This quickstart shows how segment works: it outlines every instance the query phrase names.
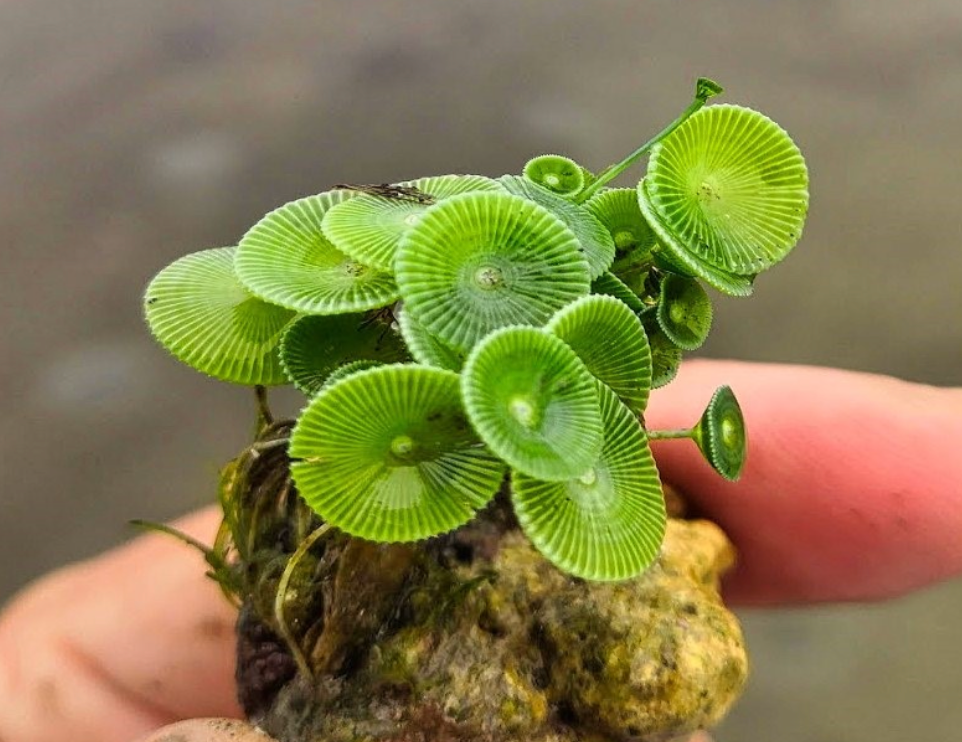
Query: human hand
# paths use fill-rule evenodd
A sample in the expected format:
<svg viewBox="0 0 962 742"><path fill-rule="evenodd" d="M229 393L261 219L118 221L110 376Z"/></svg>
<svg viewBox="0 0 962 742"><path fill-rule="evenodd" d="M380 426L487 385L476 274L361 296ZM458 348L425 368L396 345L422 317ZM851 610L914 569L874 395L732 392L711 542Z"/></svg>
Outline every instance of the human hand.
<svg viewBox="0 0 962 742"><path fill-rule="evenodd" d="M824 369L722 362L689 361L673 384L653 395L646 423L654 429L693 424L718 384L730 384L742 404L749 427L749 459L742 479L737 485L720 480L689 441L664 441L653 444L664 479L683 491L698 513L717 521L735 541L741 560L725 584L726 599L757 605L889 598L962 571L962 459L955 450L962 437L962 389L938 389L875 376ZM62 570L42 580L13 602L0 619L0 739L4 742L130 742L169 722L190 717L240 715L233 693L233 611L208 579L197 555L163 536L148 535L94 560ZM185 742L248 741L196 723L154 736L154 742L181 736ZM177 527L209 543L218 523L217 511L209 508L178 523Z"/></svg>

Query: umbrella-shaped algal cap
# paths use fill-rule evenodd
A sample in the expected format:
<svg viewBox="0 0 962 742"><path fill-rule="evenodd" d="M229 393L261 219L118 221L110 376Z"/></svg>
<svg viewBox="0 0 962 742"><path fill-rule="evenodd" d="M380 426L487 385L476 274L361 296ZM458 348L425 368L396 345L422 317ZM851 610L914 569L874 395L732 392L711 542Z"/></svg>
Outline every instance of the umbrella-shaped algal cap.
<svg viewBox="0 0 962 742"><path fill-rule="evenodd" d="M732 481L738 481L744 466L747 450L747 438L745 424L740 406L730 387L722 386L716 390L701 418L692 432L692 437L712 467L723 477Z"/></svg>
<svg viewBox="0 0 962 742"><path fill-rule="evenodd" d="M602 191L591 198L584 206L611 232L617 250L623 257L633 253L640 260L642 255L647 255L649 263L651 250L657 243L655 234L639 209L636 191L630 188L619 188Z"/></svg>
<svg viewBox="0 0 962 742"><path fill-rule="evenodd" d="M238 280L234 271L235 248L217 248L186 255L163 269L149 284L145 297L145 317L152 333L159 343L182 362L217 379L247 385L276 385L288 382L278 357L278 346L285 329L296 315L292 311L263 301L252 295Z"/></svg>
<svg viewBox="0 0 962 742"><path fill-rule="evenodd" d="M469 350L476 342L496 328L517 324L542 325L556 310L589 291L588 267L573 233L552 213L532 202L504 193L474 193L452 197L431 207L401 241L395 269L405 308L429 333L456 350Z"/></svg>
<svg viewBox="0 0 962 742"><path fill-rule="evenodd" d="M658 244L653 249L654 264L661 269L688 277L699 277L719 291L732 296L747 297L753 293L754 276L744 276L735 274L717 267L703 259L697 254L688 250L686 246L662 220L651 204L648 194L648 180L644 177L639 183L637 189L639 207L651 227L658 237Z"/></svg>
<svg viewBox="0 0 962 742"><path fill-rule="evenodd" d="M580 577L593 580L622 580L636 576L645 570L658 555L666 527L666 510L659 475L644 432L636 417L610 389L599 385L604 432L604 445L592 468L583 476L566 481L550 482L540 481L518 472L512 473L512 501L521 527L537 548L561 569Z"/></svg>
<svg viewBox="0 0 962 742"><path fill-rule="evenodd" d="M463 351L456 350L446 345L436 337L432 335L414 318L411 313L402 307L397 315L397 319L399 330L410 353L418 363L456 371L460 371L463 366L467 354Z"/></svg>
<svg viewBox="0 0 962 742"><path fill-rule="evenodd" d="M585 186L585 170L573 160L564 156L547 154L536 157L528 161L523 168L524 177L560 196L573 196L580 192Z"/></svg>
<svg viewBox="0 0 962 742"><path fill-rule="evenodd" d="M303 316L291 325L282 338L280 353L281 362L294 385L308 396L314 396L326 383L329 375L341 366L354 361L369 361L379 363L392 363L410 360L401 338L390 327L362 313L330 316L314 315Z"/></svg>
<svg viewBox="0 0 962 742"><path fill-rule="evenodd" d="M658 389L673 381L677 375L683 356L682 349L675 345L658 325L656 320L649 320L645 327L652 360L652 376L651 389Z"/></svg>
<svg viewBox="0 0 962 742"><path fill-rule="evenodd" d="M759 112L735 105L720 105L703 108L653 148L645 180L648 198L654 211L688 251L721 270L742 276L755 275L783 259L800 238L808 207L808 174L804 159L789 135L777 124Z"/></svg>
<svg viewBox="0 0 962 742"><path fill-rule="evenodd" d="M464 403L472 424L491 449L515 469L544 480L565 480L588 472L601 448L602 430L596 382L574 351L558 337L532 327L507 327L494 332L479 343L467 360L461 379Z"/></svg>
<svg viewBox="0 0 962 742"><path fill-rule="evenodd" d="M594 294L579 299L558 311L544 328L563 340L579 357L592 375L607 385L634 411L641 412L645 409L651 387L652 363L648 341L639 318L625 303L611 296Z"/></svg>
<svg viewBox="0 0 962 742"><path fill-rule="evenodd" d="M415 189L413 193L422 194L419 198L404 197L402 193L398 198L369 194L364 194L331 208L325 215L322 225L325 235L342 251L361 263L388 271L392 271L398 245L404 232L419 220L430 204L455 195L473 192L503 192L503 188L492 179L478 175L447 175L426 177L398 184L404 189Z"/></svg>
<svg viewBox="0 0 962 742"><path fill-rule="evenodd" d="M634 313L639 314L647 309L647 306L636 293L631 290L624 282L612 273L608 272L603 274L593 281L591 285L591 293L612 296L620 300L628 306Z"/></svg>
<svg viewBox="0 0 962 742"><path fill-rule="evenodd" d="M341 380L358 372L386 365L380 362L371 360L357 360L339 366L327 376L322 385L321 389L331 386Z"/></svg>
<svg viewBox="0 0 962 742"><path fill-rule="evenodd" d="M454 372L421 366L396 364L357 372L320 391L301 415L293 431L289 448L293 478L301 496L325 521L354 536L382 542L406 542L420 540L452 530L466 522L494 496L503 481L505 466L486 449L468 422L461 405L458 377Z"/></svg>
<svg viewBox="0 0 962 742"><path fill-rule="evenodd" d="M640 292L653 261L652 251L657 245L657 240L654 232L643 215L638 204L636 189L620 188L601 191L586 202L585 206L611 233L617 250L615 259L610 268L611 272Z"/></svg>
<svg viewBox="0 0 962 742"><path fill-rule="evenodd" d="M312 314L342 314L383 307L397 299L397 287L392 274L358 262L337 249L322 233L321 224L325 213L333 206L355 196L353 191L331 191L291 202L269 213L246 233L239 244L236 265L238 277L254 293L267 300L300 312Z"/></svg>
<svg viewBox="0 0 962 742"><path fill-rule="evenodd" d="M523 177L506 174L497 180L508 192L527 199L543 207L563 221L576 236L588 262L591 279L598 277L610 267L615 257L616 250L614 240L605 226L583 205L574 203Z"/></svg>
<svg viewBox="0 0 962 742"><path fill-rule="evenodd" d="M707 338L712 326L713 311L710 299L705 291L696 280L679 275L667 274L661 283L659 301L656 312L656 319L661 329L675 345L684 350L691 351L701 346Z"/></svg>

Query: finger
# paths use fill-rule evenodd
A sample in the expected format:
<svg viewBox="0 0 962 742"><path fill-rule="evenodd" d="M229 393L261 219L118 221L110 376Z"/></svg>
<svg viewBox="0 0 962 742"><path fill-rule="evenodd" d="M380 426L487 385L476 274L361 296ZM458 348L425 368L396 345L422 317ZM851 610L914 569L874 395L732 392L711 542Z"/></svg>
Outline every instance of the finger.
<svg viewBox="0 0 962 742"><path fill-rule="evenodd" d="M749 430L748 460L741 481L730 484L714 474L689 440L655 442L654 450L665 480L677 486L705 514L728 531L739 551L739 564L726 583L726 595L736 601L758 604L877 599L893 596L962 572L962 472L962 389L940 389L879 376L819 368L694 360L684 366L677 380L654 396L645 420L652 429L686 426L697 420L716 386L729 383L740 400Z"/></svg>
<svg viewBox="0 0 962 742"><path fill-rule="evenodd" d="M13 601L0 620L0 738L20 742L52 742L63 739L127 742L169 722L191 716L238 716L233 689L233 626L236 613L206 575L202 556L167 536L149 534L103 556L50 575ZM209 544L219 520L211 508L176 523L177 527Z"/></svg>
<svg viewBox="0 0 962 742"><path fill-rule="evenodd" d="M207 718L205 719L192 719L176 723L158 730L142 739L141 742L276 742L260 730L242 721L219 718Z"/></svg>

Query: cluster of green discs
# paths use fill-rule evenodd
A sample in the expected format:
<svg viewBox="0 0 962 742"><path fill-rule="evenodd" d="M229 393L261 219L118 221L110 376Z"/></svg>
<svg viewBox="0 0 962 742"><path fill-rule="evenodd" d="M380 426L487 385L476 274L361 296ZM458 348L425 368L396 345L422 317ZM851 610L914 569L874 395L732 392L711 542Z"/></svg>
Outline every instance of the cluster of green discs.
<svg viewBox="0 0 962 742"><path fill-rule="evenodd" d="M659 135L618 164L595 174L565 156L543 155L529 161L518 176L447 175L373 186L344 186L288 203L259 220L234 247L207 250L181 258L160 272L146 289L145 314L152 333L169 352L191 367L221 380L258 387L292 383L309 398L289 439L290 470L299 492L324 521L358 538L404 543L437 536L467 523L501 491L510 496L521 527L540 551L563 570L588 579L615 580L637 576L657 558L666 525L665 505L649 439L690 437L721 476L738 479L747 445L741 411L731 390L722 386L695 427L679 431L647 431L643 419L651 390L672 381L683 354L702 346L712 326L712 302L702 283L733 296L749 295L756 275L784 258L801 234L807 203L807 172L798 150L784 131L760 113L734 106L704 106L721 88L700 80L691 106ZM651 154L647 173L636 188L611 188L608 183L645 153Z"/></svg>

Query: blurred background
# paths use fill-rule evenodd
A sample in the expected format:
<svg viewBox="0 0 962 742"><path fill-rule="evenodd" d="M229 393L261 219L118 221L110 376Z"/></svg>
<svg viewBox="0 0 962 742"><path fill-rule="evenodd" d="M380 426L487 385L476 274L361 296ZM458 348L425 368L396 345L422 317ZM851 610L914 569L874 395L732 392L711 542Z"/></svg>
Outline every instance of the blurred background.
<svg viewBox="0 0 962 742"><path fill-rule="evenodd" d="M36 574L130 537L129 518L167 518L212 500L216 470L248 440L252 410L248 392L208 380L173 361L151 341L141 321L141 293L151 276L174 258L200 248L232 244L269 208L340 182L380 182L448 172L516 172L530 155L559 151L597 170L634 148L687 105L695 76L709 75L727 86L726 100L758 108L786 126L807 156L813 179L812 211L802 244L784 266L764 276L752 301L722 300L706 355L830 365L885 373L936 384L962 384L961 251L962 5L958 0L751 0L678 3L661 0L518 2L514 0L343 3L300 0L261 2L7 0L0 4L0 313L0 602ZM746 697L718 733L720 742L893 742L960 739L962 727L962 584L955 583L886 605L742 613L756 668Z"/></svg>

